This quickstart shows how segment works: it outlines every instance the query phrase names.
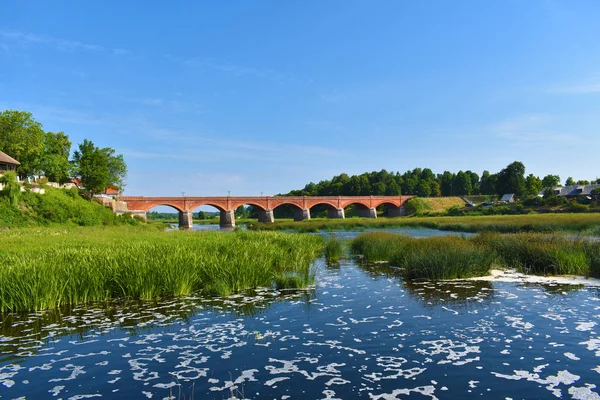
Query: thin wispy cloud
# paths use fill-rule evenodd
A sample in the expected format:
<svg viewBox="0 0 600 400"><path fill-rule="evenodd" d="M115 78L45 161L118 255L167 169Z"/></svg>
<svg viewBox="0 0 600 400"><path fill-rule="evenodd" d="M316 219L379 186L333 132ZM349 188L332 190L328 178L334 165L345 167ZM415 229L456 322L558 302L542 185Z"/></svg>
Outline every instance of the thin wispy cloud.
<svg viewBox="0 0 600 400"><path fill-rule="evenodd" d="M0 47L8 51L11 44L25 45L37 45L46 46L62 52L75 52L79 51L100 52L104 52L108 51L115 55L126 55L131 53L128 50L119 48L115 49L108 49L101 45L85 43L80 41L53 37L52 36L25 32L0 30Z"/></svg>
<svg viewBox="0 0 600 400"><path fill-rule="evenodd" d="M271 68L260 68L237 64L211 57L197 57L186 59L171 55L165 55L166 58L179 63L187 67L206 68L221 72L225 74L237 77L251 77L269 80L277 82L287 82L310 83L312 79L300 78L291 74L286 74Z"/></svg>
<svg viewBox="0 0 600 400"><path fill-rule="evenodd" d="M525 145L541 145L550 143L571 144L579 140L579 136L569 132L562 132L556 129L552 126L555 121L554 117L548 114L529 114L507 119L495 124L491 128L497 137L510 141L508 144Z"/></svg>
<svg viewBox="0 0 600 400"><path fill-rule="evenodd" d="M585 94L600 93L600 75L585 81L568 83L555 86L549 88L547 92L551 93L560 94Z"/></svg>

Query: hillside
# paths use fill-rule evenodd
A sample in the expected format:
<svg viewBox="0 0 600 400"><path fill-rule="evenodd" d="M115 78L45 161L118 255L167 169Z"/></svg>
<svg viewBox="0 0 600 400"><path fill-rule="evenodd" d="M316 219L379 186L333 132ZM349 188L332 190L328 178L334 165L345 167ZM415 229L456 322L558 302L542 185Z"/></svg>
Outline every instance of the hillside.
<svg viewBox="0 0 600 400"><path fill-rule="evenodd" d="M44 195L27 191L21 193L20 200L17 206L13 206L7 197L0 195L0 227L16 227L62 225L95 226L100 225L135 224L140 222L127 216L117 216L109 209L95 202L82 197L77 189L66 190L62 189L46 188Z"/></svg>

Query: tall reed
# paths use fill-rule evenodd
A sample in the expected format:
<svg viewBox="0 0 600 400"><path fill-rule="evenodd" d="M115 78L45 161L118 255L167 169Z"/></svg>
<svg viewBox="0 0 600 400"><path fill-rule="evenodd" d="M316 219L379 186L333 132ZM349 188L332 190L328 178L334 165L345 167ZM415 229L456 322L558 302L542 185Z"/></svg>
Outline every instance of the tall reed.
<svg viewBox="0 0 600 400"><path fill-rule="evenodd" d="M374 232L361 235L354 239L351 246L354 253L360 255L368 262L379 261L387 261L392 265L403 268L403 275L408 279L420 278L439 279L462 278L487 274L494 263L501 267L515 268L528 274L549 275L576 275L600 277L600 242L585 238L577 238L556 234L527 233L511 234L485 233L469 238L452 236L417 239L402 235L380 232Z"/></svg>
<svg viewBox="0 0 600 400"><path fill-rule="evenodd" d="M374 232L361 235L354 239L351 246L354 253L360 255L368 262L381 261L387 261L392 265L402 268L403 275L408 279L424 278L437 280L442 279L450 279L484 275L488 273L495 258L487 249L468 239L453 236L424 238L418 239L403 235L380 232Z"/></svg>
<svg viewBox="0 0 600 400"><path fill-rule="evenodd" d="M198 291L221 295L257 287L302 287L311 283L315 276L310 266L322 248L322 238L310 235L295 235L265 232L206 233L180 232L161 232L115 229L102 231L105 237L94 237L88 233L81 234L82 230L73 232L45 229L45 235L39 236L36 231L14 235L12 244L4 239L10 239L11 234L1 234L0 239L0 311L40 310L70 304L113 299L151 299L186 295Z"/></svg>

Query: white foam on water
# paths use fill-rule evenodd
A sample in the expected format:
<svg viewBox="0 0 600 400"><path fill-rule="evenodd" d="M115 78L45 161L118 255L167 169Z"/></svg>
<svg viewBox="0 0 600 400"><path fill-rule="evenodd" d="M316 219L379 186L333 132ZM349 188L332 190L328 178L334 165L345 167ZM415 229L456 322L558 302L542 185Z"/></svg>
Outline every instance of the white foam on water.
<svg viewBox="0 0 600 400"><path fill-rule="evenodd" d="M592 321L588 322L576 322L577 325L576 330L581 331L591 331L596 325L596 323Z"/></svg>
<svg viewBox="0 0 600 400"><path fill-rule="evenodd" d="M515 270L502 270L492 269L489 276L469 278L465 280L471 281L510 282L523 283L562 284L581 285L595 287L600 286L600 278L590 278L582 276L546 276L528 275L520 273Z"/></svg>
<svg viewBox="0 0 600 400"><path fill-rule="evenodd" d="M564 353L565 357L566 357L572 360L577 361L582 360L574 354L569 352L566 352Z"/></svg>
<svg viewBox="0 0 600 400"><path fill-rule="evenodd" d="M514 374L512 375L501 374L496 372L492 372L493 375L500 378L511 380L519 380L523 379L543 385L547 385L546 389L552 392L553 395L560 398L562 395L561 389L557 388L560 384L570 385L579 380L580 376L572 374L566 370L558 371L557 376L550 375L542 379L538 373L532 373L522 370L514 370Z"/></svg>
<svg viewBox="0 0 600 400"><path fill-rule="evenodd" d="M404 395L409 396L413 393L417 393L435 400L439 399L434 395L435 391L435 387L430 385L428 386L423 386L411 389L394 389L391 393L387 393L376 395L369 393L370 399L373 400L397 400L402 399L398 396Z"/></svg>
<svg viewBox="0 0 600 400"><path fill-rule="evenodd" d="M600 396L597 392L592 392L592 388L593 389L597 388L595 384L587 384L586 382L585 387L570 387L568 391L572 398L576 400L600 400Z"/></svg>
<svg viewBox="0 0 600 400"><path fill-rule="evenodd" d="M268 386L272 387L273 386L277 383L283 381L291 379L290 377L278 377L269 380L265 382L265 385Z"/></svg>

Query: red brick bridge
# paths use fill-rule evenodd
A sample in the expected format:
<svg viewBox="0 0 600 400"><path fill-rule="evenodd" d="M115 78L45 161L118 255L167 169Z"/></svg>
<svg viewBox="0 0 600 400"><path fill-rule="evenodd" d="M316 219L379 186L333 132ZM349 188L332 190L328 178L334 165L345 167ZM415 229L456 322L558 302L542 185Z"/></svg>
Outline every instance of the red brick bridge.
<svg viewBox="0 0 600 400"><path fill-rule="evenodd" d="M213 206L220 211L220 227L235 227L235 221L234 210L242 205L250 205L256 207L259 211L259 222L274 222L273 209L283 205L292 205L295 209L295 221L310 219L310 208L320 204L328 207L328 218L345 218L344 209L350 205L354 205L358 209L360 217L377 218L376 208L381 205L386 205L388 217L405 215L404 203L414 196L303 196L299 197L287 196L234 197L230 196L218 197L158 197L126 196L122 198L127 204L128 210L144 214L153 207L160 206L170 206L179 211L179 227L192 228L192 212L198 207L205 205Z"/></svg>

